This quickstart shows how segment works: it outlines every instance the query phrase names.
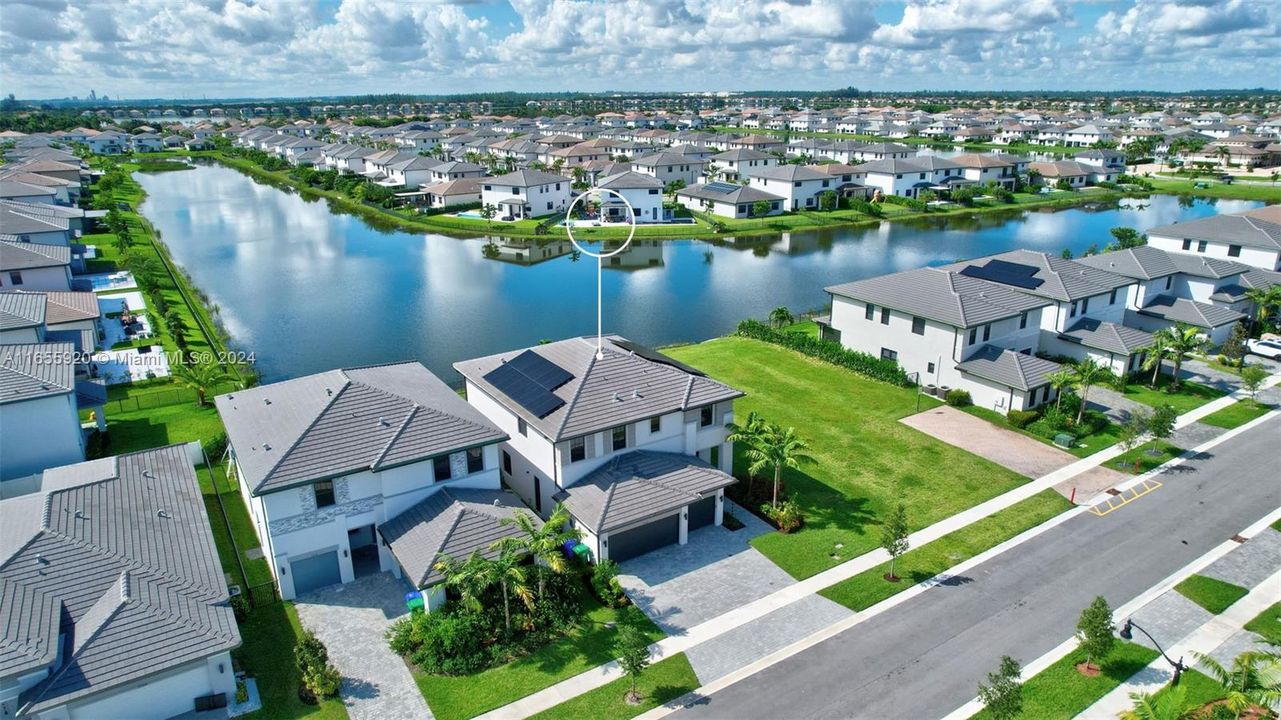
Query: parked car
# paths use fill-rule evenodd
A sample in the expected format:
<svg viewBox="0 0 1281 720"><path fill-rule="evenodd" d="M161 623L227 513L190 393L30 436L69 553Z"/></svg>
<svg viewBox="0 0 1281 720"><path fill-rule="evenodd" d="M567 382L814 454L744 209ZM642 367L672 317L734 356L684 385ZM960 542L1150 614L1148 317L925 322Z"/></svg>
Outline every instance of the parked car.
<svg viewBox="0 0 1281 720"><path fill-rule="evenodd" d="M1247 348L1251 353L1276 360L1281 360L1281 341L1269 339L1260 340L1252 339L1247 341Z"/></svg>

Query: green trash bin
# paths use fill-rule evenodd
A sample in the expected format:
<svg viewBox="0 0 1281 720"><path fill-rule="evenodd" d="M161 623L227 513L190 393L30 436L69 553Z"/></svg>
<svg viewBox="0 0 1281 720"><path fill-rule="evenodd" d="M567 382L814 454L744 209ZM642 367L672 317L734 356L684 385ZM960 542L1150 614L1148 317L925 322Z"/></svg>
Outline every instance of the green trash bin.
<svg viewBox="0 0 1281 720"><path fill-rule="evenodd" d="M585 563L591 562L591 552L587 545L580 542L574 545L572 552L577 559Z"/></svg>

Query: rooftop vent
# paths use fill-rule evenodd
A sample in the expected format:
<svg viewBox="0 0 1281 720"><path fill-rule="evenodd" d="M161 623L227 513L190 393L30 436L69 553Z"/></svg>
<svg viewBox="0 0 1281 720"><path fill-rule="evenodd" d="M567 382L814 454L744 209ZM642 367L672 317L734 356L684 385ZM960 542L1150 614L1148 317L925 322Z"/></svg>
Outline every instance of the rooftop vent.
<svg viewBox="0 0 1281 720"><path fill-rule="evenodd" d="M164 509L159 509L156 513L157 517L167 519L171 517L168 511Z"/></svg>
<svg viewBox="0 0 1281 720"><path fill-rule="evenodd" d="M264 398L263 401L264 405L270 405L272 404L270 399L268 398Z"/></svg>
<svg viewBox="0 0 1281 720"><path fill-rule="evenodd" d="M262 448L266 451L270 451L272 446L268 443L264 443Z"/></svg>
<svg viewBox="0 0 1281 720"><path fill-rule="evenodd" d="M331 396L333 395L333 391L331 388L327 387L326 386L325 391L327 396Z"/></svg>

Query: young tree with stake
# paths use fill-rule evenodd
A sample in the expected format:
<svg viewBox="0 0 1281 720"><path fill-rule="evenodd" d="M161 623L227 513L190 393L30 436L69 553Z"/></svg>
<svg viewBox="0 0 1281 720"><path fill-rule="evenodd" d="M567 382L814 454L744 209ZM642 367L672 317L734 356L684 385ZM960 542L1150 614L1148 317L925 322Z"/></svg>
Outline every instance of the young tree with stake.
<svg viewBox="0 0 1281 720"><path fill-rule="evenodd" d="M891 556L889 572L884 578L891 582L896 582L900 579L895 575L895 563L898 558L908 551L910 546L909 539L910 532L907 521L905 505L900 502L882 525L881 547Z"/></svg>
<svg viewBox="0 0 1281 720"><path fill-rule="evenodd" d="M1105 657L1115 646L1114 626L1110 607L1103 596L1099 596L1082 612L1077 625L1077 636L1080 650L1085 653L1085 662L1077 669L1084 674L1088 674L1092 671L1097 672L1099 668L1092 663L1093 659Z"/></svg>

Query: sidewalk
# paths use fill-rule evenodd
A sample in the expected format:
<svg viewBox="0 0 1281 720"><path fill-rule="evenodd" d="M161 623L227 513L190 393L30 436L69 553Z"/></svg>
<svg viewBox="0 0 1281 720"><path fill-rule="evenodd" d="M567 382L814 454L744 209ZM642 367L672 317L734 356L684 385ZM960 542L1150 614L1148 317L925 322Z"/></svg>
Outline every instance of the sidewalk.
<svg viewBox="0 0 1281 720"><path fill-rule="evenodd" d="M1281 570L1279 570L1218 616L1213 616L1196 631L1165 650L1172 659L1184 658L1184 662L1191 667L1196 666L1194 653L1212 654L1237 634L1245 624L1281 599ZM1131 693L1156 693L1170 681L1172 674L1169 664L1162 658L1158 659L1084 711L1078 718L1086 720L1112 720L1120 713L1133 707Z"/></svg>
<svg viewBox="0 0 1281 720"><path fill-rule="evenodd" d="M678 654L815 594L819 591L888 561L890 556L879 548L690 628L685 634L668 637L650 646L651 658L655 661ZM1125 451L1117 446L1111 446L912 534L909 538L911 547L919 547L969 525L1121 455ZM611 661L480 716L483 720L516 720L534 715L567 700L602 686L623 676L616 661ZM1217 399L1179 417L1175 427L1182 428L1248 395L1238 392ZM1110 495L1100 493L1046 523L1019 536L1017 540L1070 518ZM879 605L859 613L833 627L843 630L890 606L894 599L910 595L908 590ZM1261 418L1216 438L1215 443L1265 419ZM1263 387L1281 384L1281 373L1268 378ZM1166 464L1178 464L1191 455L1190 451ZM1009 541L978 557L988 557L992 551L1012 546ZM1146 478L1147 474L1133 477L1127 485L1133 485ZM1279 411L1272 411L1263 418L1271 418Z"/></svg>

